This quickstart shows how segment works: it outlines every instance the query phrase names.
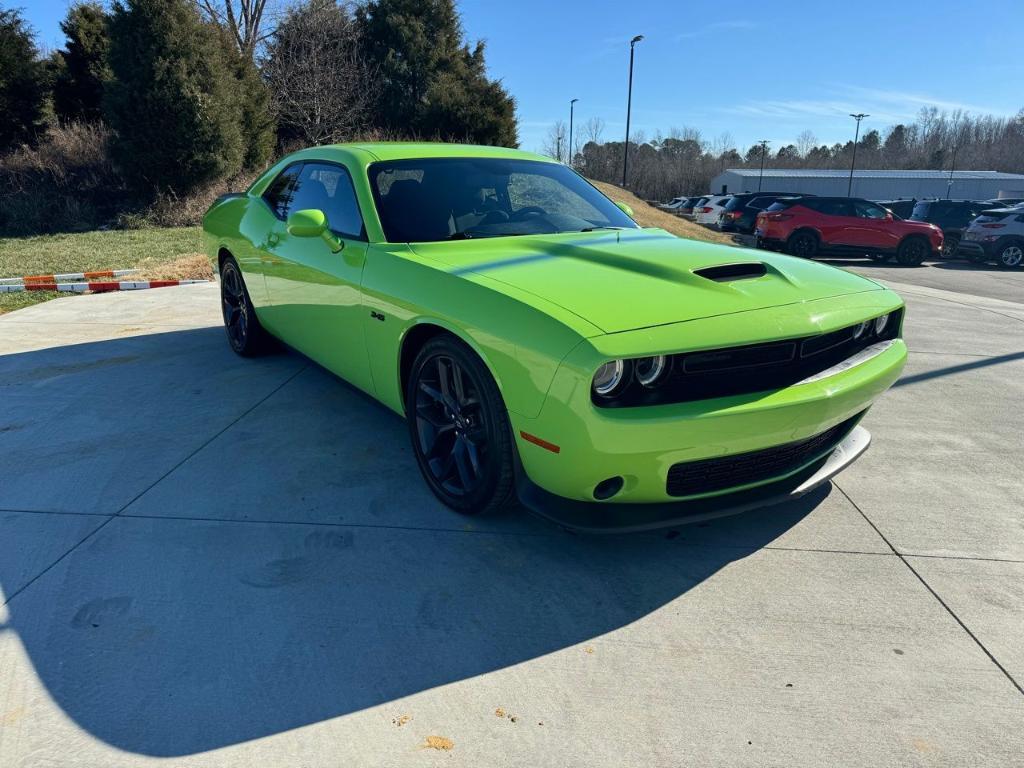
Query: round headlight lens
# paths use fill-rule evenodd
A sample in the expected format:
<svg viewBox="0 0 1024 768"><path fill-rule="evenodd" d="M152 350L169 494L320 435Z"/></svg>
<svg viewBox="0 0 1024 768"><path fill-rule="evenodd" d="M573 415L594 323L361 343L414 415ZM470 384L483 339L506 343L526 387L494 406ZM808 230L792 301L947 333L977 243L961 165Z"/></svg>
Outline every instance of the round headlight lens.
<svg viewBox="0 0 1024 768"><path fill-rule="evenodd" d="M642 358L635 361L635 374L637 379L643 386L648 387L654 386L659 380L665 372L667 365L666 358L663 354L657 356Z"/></svg>
<svg viewBox="0 0 1024 768"><path fill-rule="evenodd" d="M886 314L875 319L874 324L874 329L876 334L879 335L884 331L888 323L889 319L889 314Z"/></svg>
<svg viewBox="0 0 1024 768"><path fill-rule="evenodd" d="M597 394L603 396L608 396L615 392L623 382L625 370L624 360L618 359L606 363L599 367L593 378L593 391Z"/></svg>
<svg viewBox="0 0 1024 768"><path fill-rule="evenodd" d="M853 337L855 340L861 338L867 331L871 325L871 321L863 321L854 327L853 332Z"/></svg>

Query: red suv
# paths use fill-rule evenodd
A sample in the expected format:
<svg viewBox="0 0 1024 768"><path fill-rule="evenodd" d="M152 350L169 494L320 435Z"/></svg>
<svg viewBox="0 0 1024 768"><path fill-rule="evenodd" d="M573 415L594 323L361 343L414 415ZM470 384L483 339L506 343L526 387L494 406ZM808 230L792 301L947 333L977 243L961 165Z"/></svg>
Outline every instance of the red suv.
<svg viewBox="0 0 1024 768"><path fill-rule="evenodd" d="M808 258L824 252L864 254L883 260L893 255L901 265L918 265L941 250L943 239L942 231L934 225L900 219L884 208L865 199L838 197L795 197L776 202L757 216L755 233L758 247L785 251L791 255Z"/></svg>

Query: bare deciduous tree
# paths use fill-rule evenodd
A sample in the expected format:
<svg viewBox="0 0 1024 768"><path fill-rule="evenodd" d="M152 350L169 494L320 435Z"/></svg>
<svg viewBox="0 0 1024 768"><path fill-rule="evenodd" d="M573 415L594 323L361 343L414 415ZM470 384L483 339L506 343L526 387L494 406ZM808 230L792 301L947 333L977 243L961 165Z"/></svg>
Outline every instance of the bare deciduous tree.
<svg viewBox="0 0 1024 768"><path fill-rule="evenodd" d="M811 150L817 145L818 139L813 132L809 130L805 130L797 136L796 145L797 150L801 158L806 158Z"/></svg>
<svg viewBox="0 0 1024 768"><path fill-rule="evenodd" d="M197 5L202 13L211 20L224 27L229 31L243 55L253 59L258 46L266 38L261 30L269 5L273 5L272 0L196 0Z"/></svg>
<svg viewBox="0 0 1024 768"><path fill-rule="evenodd" d="M598 117L591 117L584 123L582 132L586 142L590 142L601 143L606 121Z"/></svg>
<svg viewBox="0 0 1024 768"><path fill-rule="evenodd" d="M558 120L549 129L542 149L542 153L561 162L566 152L568 137L568 132L567 127L564 121Z"/></svg>
<svg viewBox="0 0 1024 768"><path fill-rule="evenodd" d="M347 10L331 0L311 0L290 10L267 43L267 51L262 63L278 116L279 128L283 141L308 145L338 142L351 139L366 128L373 94L367 86L373 78L359 52L358 33L354 20Z"/></svg>

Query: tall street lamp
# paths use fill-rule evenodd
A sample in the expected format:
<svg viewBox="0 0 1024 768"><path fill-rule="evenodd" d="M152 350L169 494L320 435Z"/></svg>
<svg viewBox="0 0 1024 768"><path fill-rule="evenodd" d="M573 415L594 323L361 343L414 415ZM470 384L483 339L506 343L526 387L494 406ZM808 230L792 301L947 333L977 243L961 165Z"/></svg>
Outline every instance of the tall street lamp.
<svg viewBox="0 0 1024 768"><path fill-rule="evenodd" d="M763 175L767 146L769 142L767 140L763 140L758 143L762 149L761 155L760 172L759 177L758 192L760 192L762 188Z"/></svg>
<svg viewBox="0 0 1024 768"><path fill-rule="evenodd" d="M947 184L947 199L951 199L951 189L954 179L955 162L956 158L957 146L954 144L952 155L951 167Z"/></svg>
<svg viewBox="0 0 1024 768"><path fill-rule="evenodd" d="M634 59L634 52L635 44L643 40L644 35L637 35L630 40L630 55L627 108L626 133L625 141L623 169L622 186L626 188L627 178L629 139L631 108L631 99Z"/></svg>
<svg viewBox="0 0 1024 768"><path fill-rule="evenodd" d="M574 104L580 100L575 98L570 101L570 115L569 138L569 163L570 167L573 167L573 128Z"/></svg>
<svg viewBox="0 0 1024 768"><path fill-rule="evenodd" d="M871 115L863 113L850 114L850 116L856 120L856 128L850 172L848 186L848 197L850 197L852 193L852 184L856 157L856 153L859 136L859 129L862 119Z"/></svg>

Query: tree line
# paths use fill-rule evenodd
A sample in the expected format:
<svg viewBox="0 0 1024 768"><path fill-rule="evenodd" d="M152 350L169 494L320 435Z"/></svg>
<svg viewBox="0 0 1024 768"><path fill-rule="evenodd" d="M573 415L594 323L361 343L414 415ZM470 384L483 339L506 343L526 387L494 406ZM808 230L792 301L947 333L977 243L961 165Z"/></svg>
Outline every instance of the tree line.
<svg viewBox="0 0 1024 768"><path fill-rule="evenodd" d="M357 4L332 0L281 0L268 9L268 0L115 0L109 10L94 0L73 4L61 24L67 43L44 57L31 30L17 10L0 8L0 229L42 230L92 226L125 209L142 209L161 200L177 200L262 169L275 155L302 146L371 137L440 139L509 146L518 144L514 101L499 82L486 76L484 43L468 44L453 0L365 0Z"/></svg>
<svg viewBox="0 0 1024 768"><path fill-rule="evenodd" d="M1011 118L988 115L974 116L961 111L946 112L930 107L922 108L914 122L866 132L856 144L856 167L864 169L969 169L1024 173L1024 109ZM648 139L641 135L630 141L627 186L645 199L658 200L707 192L712 178L728 168L758 168L762 161L762 147L757 143L741 152L727 133L709 142L696 129L682 129ZM854 143L819 144L813 133L805 130L793 143L764 151L765 168L786 168L849 169L853 155ZM622 182L624 142L602 140L603 125L599 120L584 124L582 132L574 137L573 162L577 169L595 179L618 184ZM552 156L568 159L568 148L563 124L556 124L549 132L543 151Z"/></svg>

